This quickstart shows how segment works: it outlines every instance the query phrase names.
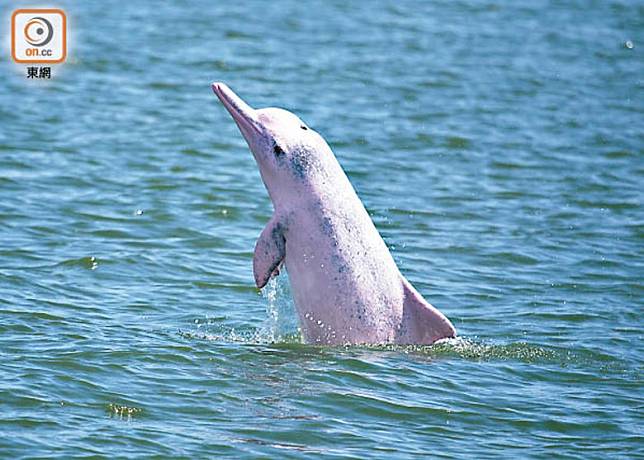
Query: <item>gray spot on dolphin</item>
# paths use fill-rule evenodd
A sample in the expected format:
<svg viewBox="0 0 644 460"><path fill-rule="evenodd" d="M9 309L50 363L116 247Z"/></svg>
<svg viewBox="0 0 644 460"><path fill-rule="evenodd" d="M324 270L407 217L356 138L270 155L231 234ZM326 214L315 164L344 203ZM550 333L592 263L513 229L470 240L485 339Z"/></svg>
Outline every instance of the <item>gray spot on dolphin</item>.
<svg viewBox="0 0 644 460"><path fill-rule="evenodd" d="M304 155L295 155L291 160L291 166L293 171L295 175L301 179L304 179L306 176L306 171L308 167L308 161Z"/></svg>
<svg viewBox="0 0 644 460"><path fill-rule="evenodd" d="M332 220L327 216L323 216L322 219L321 227L322 231L325 235L334 238L336 233Z"/></svg>
<svg viewBox="0 0 644 460"><path fill-rule="evenodd" d="M343 273L347 270L348 266L344 259L340 254L334 253L331 257L331 261L332 265L336 268L339 274Z"/></svg>
<svg viewBox="0 0 644 460"><path fill-rule="evenodd" d="M295 177L302 181L303 181L311 174L320 170L319 163L316 158L311 157L311 155L302 148L296 148L292 153L290 160L291 169Z"/></svg>

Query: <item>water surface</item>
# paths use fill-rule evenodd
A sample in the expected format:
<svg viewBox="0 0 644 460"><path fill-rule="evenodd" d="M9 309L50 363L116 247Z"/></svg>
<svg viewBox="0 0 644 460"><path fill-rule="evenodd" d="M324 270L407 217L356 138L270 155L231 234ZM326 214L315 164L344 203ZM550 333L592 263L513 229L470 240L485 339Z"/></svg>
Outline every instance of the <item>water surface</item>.
<svg viewBox="0 0 644 460"><path fill-rule="evenodd" d="M70 58L49 81L32 81L2 53L0 104L0 458L70 457L389 458L642 458L643 366L644 184L644 7L637 1L521 2L239 2L227 5L207 1L161 3L85 1L64 3L70 23ZM431 347L315 347L300 343L286 279L281 278L260 293L253 287L252 248L272 209L252 158L236 128L208 87L212 80L225 81L256 107L279 105L295 112L327 138L407 278L454 322L461 338ZM11 5L3 4L3 18L9 19Z"/></svg>

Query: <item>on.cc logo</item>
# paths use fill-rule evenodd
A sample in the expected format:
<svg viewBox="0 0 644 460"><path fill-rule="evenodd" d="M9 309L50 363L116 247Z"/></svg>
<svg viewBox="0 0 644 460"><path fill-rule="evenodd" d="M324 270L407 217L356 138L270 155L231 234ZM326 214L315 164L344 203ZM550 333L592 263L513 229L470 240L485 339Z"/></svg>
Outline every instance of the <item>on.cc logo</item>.
<svg viewBox="0 0 644 460"><path fill-rule="evenodd" d="M12 58L15 62L29 64L33 63L54 64L65 62L67 53L67 22L65 12L59 9L32 9L18 9L13 12L11 19Z"/></svg>

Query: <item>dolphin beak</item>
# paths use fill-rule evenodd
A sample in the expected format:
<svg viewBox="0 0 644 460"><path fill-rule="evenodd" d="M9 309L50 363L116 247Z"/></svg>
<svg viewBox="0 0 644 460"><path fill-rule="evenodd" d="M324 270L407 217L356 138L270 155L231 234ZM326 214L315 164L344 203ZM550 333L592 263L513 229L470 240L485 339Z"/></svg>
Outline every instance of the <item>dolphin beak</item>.
<svg viewBox="0 0 644 460"><path fill-rule="evenodd" d="M264 130L257 116L257 112L232 91L227 85L221 82L213 82L212 87L214 92L231 115L246 140L250 145L251 141L264 134Z"/></svg>

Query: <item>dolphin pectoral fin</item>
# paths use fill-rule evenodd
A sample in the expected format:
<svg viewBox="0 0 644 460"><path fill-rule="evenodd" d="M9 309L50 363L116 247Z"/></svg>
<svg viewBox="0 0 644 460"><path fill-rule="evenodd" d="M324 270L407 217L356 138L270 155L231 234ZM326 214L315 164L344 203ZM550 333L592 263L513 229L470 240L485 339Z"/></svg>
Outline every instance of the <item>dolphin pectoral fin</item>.
<svg viewBox="0 0 644 460"><path fill-rule="evenodd" d="M257 287L261 289L266 285L270 278L279 274L279 268L285 256L285 249L286 243L282 225L274 218L269 221L257 241L254 252L253 263L253 268L254 276Z"/></svg>
<svg viewBox="0 0 644 460"><path fill-rule="evenodd" d="M440 339L454 337L456 336L456 331L449 319L433 306L425 300L407 280L401 276L402 280L404 296L403 307L403 321L398 340L400 343L417 344L431 344Z"/></svg>

